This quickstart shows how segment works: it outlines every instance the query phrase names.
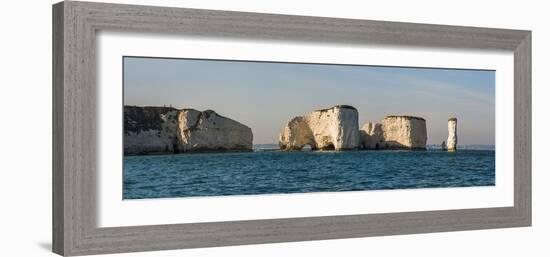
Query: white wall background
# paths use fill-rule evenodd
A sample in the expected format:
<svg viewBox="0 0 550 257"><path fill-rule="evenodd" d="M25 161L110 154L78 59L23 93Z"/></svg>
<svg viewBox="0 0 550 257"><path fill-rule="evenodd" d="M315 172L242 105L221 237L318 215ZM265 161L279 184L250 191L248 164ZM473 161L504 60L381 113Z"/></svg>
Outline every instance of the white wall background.
<svg viewBox="0 0 550 257"><path fill-rule="evenodd" d="M258 1L248 0L211 0L171 1L156 1L158 5L174 5L197 8L367 19L507 28L528 29L533 31L533 227L508 229L427 234L258 245L124 254L119 256L351 256L550 256L550 250L547 245L550 237L550 165L546 162L549 140L544 134L550 123L545 110L550 109L549 96L550 78L547 71L550 67L550 27L548 23L548 8L543 1L486 1L464 0L451 2L422 0L411 1L403 0L367 1L341 0L337 1L297 0ZM55 256L50 252L51 242L51 5L54 1L7 1L2 4L1 20L0 61L1 67L0 84L0 197L2 204L0 212L0 256ZM151 2L144 0L128 0L124 2L142 3Z"/></svg>

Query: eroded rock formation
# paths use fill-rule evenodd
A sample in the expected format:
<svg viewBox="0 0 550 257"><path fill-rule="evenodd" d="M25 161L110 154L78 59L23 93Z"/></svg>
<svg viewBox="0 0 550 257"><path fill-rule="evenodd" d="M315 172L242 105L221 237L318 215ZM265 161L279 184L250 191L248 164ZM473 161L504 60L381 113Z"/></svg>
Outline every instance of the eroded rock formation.
<svg viewBox="0 0 550 257"><path fill-rule="evenodd" d="M457 139L457 118L452 117L454 118L449 118L448 123L448 132L447 147L447 151L453 152L456 151Z"/></svg>
<svg viewBox="0 0 550 257"><path fill-rule="evenodd" d="M362 128L360 132L361 136L361 145L363 149L401 149L422 150L426 150L427 136L426 122L422 117L404 116L386 116L381 123L366 123Z"/></svg>
<svg viewBox="0 0 550 257"><path fill-rule="evenodd" d="M384 141L384 136L383 131L382 124L378 123L367 123L360 129L360 144L361 148L366 149L380 149L383 147L382 144Z"/></svg>
<svg viewBox="0 0 550 257"><path fill-rule="evenodd" d="M178 113L178 127L177 134L182 151L210 151L214 150L227 151L251 151L253 138L252 132L250 128L236 121L222 116L211 110L207 110L202 112L192 109L184 109Z"/></svg>
<svg viewBox="0 0 550 257"><path fill-rule="evenodd" d="M180 110L169 107L146 107L124 106L124 154L146 154L214 151L252 151L252 132L250 128L238 122L222 116L211 110L201 112L193 109L184 109Z"/></svg>
<svg viewBox="0 0 550 257"><path fill-rule="evenodd" d="M310 113L304 116L299 116L292 119L288 123L284 128L279 138L279 146L281 150L300 150L306 145L310 145L313 150L345 150L356 149L359 144L358 112L353 106L339 105L327 109L317 110Z"/></svg>

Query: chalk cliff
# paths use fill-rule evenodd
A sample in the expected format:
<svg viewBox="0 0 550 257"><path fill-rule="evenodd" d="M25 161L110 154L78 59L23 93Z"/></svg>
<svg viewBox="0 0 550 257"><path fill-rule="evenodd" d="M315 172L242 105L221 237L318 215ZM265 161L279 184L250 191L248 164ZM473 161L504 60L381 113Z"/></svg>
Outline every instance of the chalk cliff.
<svg viewBox="0 0 550 257"><path fill-rule="evenodd" d="M124 106L124 154L166 153L174 152L177 147L177 117L178 109L167 107L146 107Z"/></svg>
<svg viewBox="0 0 550 257"><path fill-rule="evenodd" d="M202 112L192 109L184 109L178 113L178 125L177 134L180 145L180 151L186 152L189 151L251 151L253 138L252 132L250 128L236 121L222 116L211 110L207 110Z"/></svg>
<svg viewBox="0 0 550 257"><path fill-rule="evenodd" d="M211 110L201 112L193 109L186 109L180 110L169 107L148 107L124 106L124 154L149 154L195 152L208 151L252 151L252 132L250 128L238 122L222 116Z"/></svg>
<svg viewBox="0 0 550 257"><path fill-rule="evenodd" d="M366 123L362 128L360 132L361 136L361 141L360 143L363 149L401 149L426 150L427 136L426 122L422 117L404 116L386 116L381 123Z"/></svg>
<svg viewBox="0 0 550 257"><path fill-rule="evenodd" d="M358 111L353 107L345 105L339 105L330 108L314 111L304 116L299 116L290 120L281 133L279 139L279 146L281 150L300 150L306 145L310 145L313 150L347 150L356 149L359 144Z"/></svg>

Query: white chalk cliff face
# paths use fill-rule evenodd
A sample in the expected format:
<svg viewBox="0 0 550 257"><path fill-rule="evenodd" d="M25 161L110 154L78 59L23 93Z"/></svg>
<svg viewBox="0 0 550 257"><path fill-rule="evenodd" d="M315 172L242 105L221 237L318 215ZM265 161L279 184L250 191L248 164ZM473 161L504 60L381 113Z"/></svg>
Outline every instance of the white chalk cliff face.
<svg viewBox="0 0 550 257"><path fill-rule="evenodd" d="M450 118L448 121L448 132L447 147L447 151L456 151L457 139L457 119L455 118Z"/></svg>
<svg viewBox="0 0 550 257"><path fill-rule="evenodd" d="M252 150L252 146L253 136L250 128L238 122L222 116L211 110L201 112L193 109L184 109L178 113L178 126L177 135L180 145L180 151L186 152L189 151L210 151L214 150L227 151L243 150L241 151Z"/></svg>
<svg viewBox="0 0 550 257"><path fill-rule="evenodd" d="M426 150L427 134L426 123L423 118L410 116L388 116L383 119L381 123L366 123L361 130L361 144L363 149L411 149Z"/></svg>
<svg viewBox="0 0 550 257"><path fill-rule="evenodd" d="M356 149L359 144L358 111L352 106L339 105L326 109L314 111L306 115L293 118L285 127L279 137L279 146L281 150L300 150L306 145L310 145L313 150L347 150Z"/></svg>
<svg viewBox="0 0 550 257"><path fill-rule="evenodd" d="M252 132L250 128L238 122L219 115L213 111L209 110L202 112L191 109L180 110L168 107L144 107L124 106L124 154L150 154L196 152L207 151L252 151Z"/></svg>

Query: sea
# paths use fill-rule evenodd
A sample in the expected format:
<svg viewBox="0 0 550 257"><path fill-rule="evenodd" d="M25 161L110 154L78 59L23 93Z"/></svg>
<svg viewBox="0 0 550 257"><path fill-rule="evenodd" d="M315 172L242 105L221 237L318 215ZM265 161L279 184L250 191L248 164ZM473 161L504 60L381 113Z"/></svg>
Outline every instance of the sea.
<svg viewBox="0 0 550 257"><path fill-rule="evenodd" d="M123 199L137 199L218 196L324 192L431 188L495 186L495 146L474 145L461 147L455 152L442 151L438 145L429 145L427 151L387 151L383 150L369 151L305 151L285 152L276 150L276 145L254 145L254 152L226 153L206 153L128 156L124 156L123 185Z"/></svg>

